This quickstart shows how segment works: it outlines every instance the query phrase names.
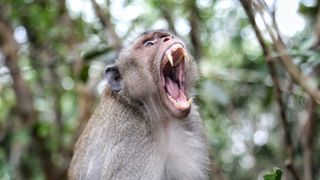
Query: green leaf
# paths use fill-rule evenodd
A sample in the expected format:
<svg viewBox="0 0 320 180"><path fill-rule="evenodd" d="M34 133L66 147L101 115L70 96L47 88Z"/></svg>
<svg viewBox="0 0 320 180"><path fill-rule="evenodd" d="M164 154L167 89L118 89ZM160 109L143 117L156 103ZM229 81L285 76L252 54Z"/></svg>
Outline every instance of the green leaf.
<svg viewBox="0 0 320 180"><path fill-rule="evenodd" d="M96 48L84 53L83 58L85 61L89 61L95 59L95 58L111 51L112 49L111 47L107 46L103 46Z"/></svg>
<svg viewBox="0 0 320 180"><path fill-rule="evenodd" d="M276 167L274 167L272 171L268 173L263 176L264 180L281 180L282 172L282 170Z"/></svg>
<svg viewBox="0 0 320 180"><path fill-rule="evenodd" d="M79 77L82 83L83 81L84 83L87 82L87 81L89 77L89 70L90 66L87 64L85 64L82 68L80 73L80 77Z"/></svg>

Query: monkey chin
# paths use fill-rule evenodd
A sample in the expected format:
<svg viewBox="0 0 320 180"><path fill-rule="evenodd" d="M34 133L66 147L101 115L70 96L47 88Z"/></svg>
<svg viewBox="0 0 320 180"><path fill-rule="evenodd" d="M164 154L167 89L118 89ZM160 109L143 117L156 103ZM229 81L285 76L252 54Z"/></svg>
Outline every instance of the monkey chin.
<svg viewBox="0 0 320 180"><path fill-rule="evenodd" d="M160 93L164 104L169 110L174 117L178 118L182 118L187 117L191 109L192 99L188 99L186 95L185 76L185 68L186 64L189 59L188 53L187 52L182 44L178 42L175 42L168 47L163 54L160 66L161 66L160 77L161 77L160 86Z"/></svg>
<svg viewBox="0 0 320 180"><path fill-rule="evenodd" d="M176 118L181 119L187 117L189 114L191 109L191 105L187 108L180 109L176 107L173 105L171 104L173 103L168 103L167 106L172 116Z"/></svg>

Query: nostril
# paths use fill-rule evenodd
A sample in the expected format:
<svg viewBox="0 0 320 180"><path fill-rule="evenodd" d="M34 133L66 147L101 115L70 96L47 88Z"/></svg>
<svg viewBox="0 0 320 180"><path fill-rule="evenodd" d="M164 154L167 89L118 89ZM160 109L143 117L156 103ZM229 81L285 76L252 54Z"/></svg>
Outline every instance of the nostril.
<svg viewBox="0 0 320 180"><path fill-rule="evenodd" d="M163 42L165 42L171 39L169 37L165 37L164 39L163 37Z"/></svg>

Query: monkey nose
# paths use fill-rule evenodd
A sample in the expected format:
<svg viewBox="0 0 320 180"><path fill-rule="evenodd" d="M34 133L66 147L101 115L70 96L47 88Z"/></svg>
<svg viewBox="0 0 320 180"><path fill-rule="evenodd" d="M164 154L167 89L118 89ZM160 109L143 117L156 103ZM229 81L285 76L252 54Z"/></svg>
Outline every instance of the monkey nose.
<svg viewBox="0 0 320 180"><path fill-rule="evenodd" d="M171 39L169 37L165 37L164 39L163 37L163 42L169 41Z"/></svg>
<svg viewBox="0 0 320 180"><path fill-rule="evenodd" d="M163 42L166 42L170 40L170 39L174 39L174 36L167 36L163 38Z"/></svg>

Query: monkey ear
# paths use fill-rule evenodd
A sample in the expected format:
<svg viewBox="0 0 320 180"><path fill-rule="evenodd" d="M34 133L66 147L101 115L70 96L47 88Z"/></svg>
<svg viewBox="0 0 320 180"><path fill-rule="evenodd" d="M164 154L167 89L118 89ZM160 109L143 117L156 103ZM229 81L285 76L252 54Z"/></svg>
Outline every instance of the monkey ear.
<svg viewBox="0 0 320 180"><path fill-rule="evenodd" d="M111 88L113 92L114 91L117 92L121 90L122 88L122 86L120 74L118 67L115 65L109 65L111 66L107 66L105 70L105 77L107 81L107 82Z"/></svg>

